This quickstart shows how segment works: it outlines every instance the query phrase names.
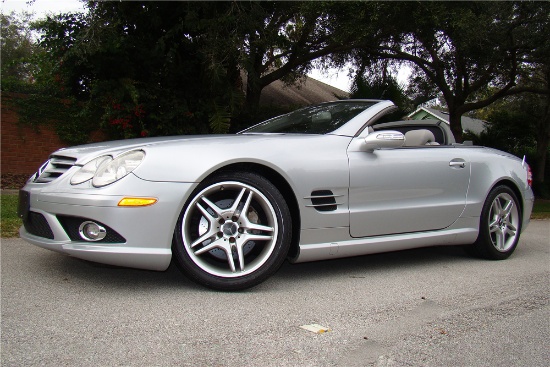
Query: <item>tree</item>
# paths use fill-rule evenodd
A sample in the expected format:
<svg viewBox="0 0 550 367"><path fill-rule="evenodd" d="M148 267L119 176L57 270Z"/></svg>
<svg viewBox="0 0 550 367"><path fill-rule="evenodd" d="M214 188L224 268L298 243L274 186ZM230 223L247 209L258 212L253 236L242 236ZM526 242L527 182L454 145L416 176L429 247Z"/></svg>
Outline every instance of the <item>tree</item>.
<svg viewBox="0 0 550 367"><path fill-rule="evenodd" d="M95 102L95 109L104 109L104 124L117 127L126 137L141 134L173 134L206 132L207 124L213 132L227 132L230 118L245 112L256 112L263 88L277 80L293 83L299 81L319 58L350 50L369 37L356 40L353 32L340 32L350 25L339 21L359 7L356 3L310 2L110 2L89 1L87 15L67 14L41 22L39 29L44 33L41 44L57 62L56 75L65 89L87 103ZM140 105L144 114L140 118L128 117Z"/></svg>
<svg viewBox="0 0 550 367"><path fill-rule="evenodd" d="M407 95L404 89L397 81L394 77L385 74L381 77L376 77L369 79L359 72L354 82L350 92L350 98L355 99L385 99L393 101L398 108L398 109L389 116L390 119L400 119L404 116L413 111L414 104Z"/></svg>
<svg viewBox="0 0 550 367"><path fill-rule="evenodd" d="M359 65L377 60L392 60L410 65L414 71L413 79L418 91L425 95L432 95L434 85L443 96L449 111L450 125L457 141L462 141L461 116L465 113L487 106L503 97L525 92L549 93L547 89L541 89L529 81L532 76L532 55L550 58L547 47L549 30L549 3L481 2L420 2L395 4L385 3L378 4L386 17L380 26L385 38L384 43L366 46L352 54Z"/></svg>
<svg viewBox="0 0 550 367"><path fill-rule="evenodd" d="M534 95L531 97L538 100L538 111L536 140L537 140L537 149L535 157L536 159L535 176L534 178L536 183L541 184L545 181L546 173L545 171L550 153L550 94L540 95ZM546 81L546 88L550 89L550 71L547 66L545 73Z"/></svg>
<svg viewBox="0 0 550 367"><path fill-rule="evenodd" d="M38 50L36 45L32 38L32 34L29 25L31 15L27 13L17 14L13 12L9 14L0 14L1 28L0 47L2 51L1 73L3 90L19 90L32 82L33 73L34 69L31 61L33 57Z"/></svg>
<svg viewBox="0 0 550 367"><path fill-rule="evenodd" d="M204 29L230 3L205 3L198 7L190 3L168 2L88 2L89 14L65 14L44 20L38 27L43 33L40 44L57 63L55 71L61 87L85 104L90 113L100 113L104 126L112 131L115 137L203 133L207 132L209 121L218 130L222 130L228 121L227 110L231 106L235 91L223 71L223 65L212 69L209 55L203 50ZM212 18L205 18L200 12L207 14Z"/></svg>
<svg viewBox="0 0 550 367"><path fill-rule="evenodd" d="M361 45L364 39L358 39L353 32L342 32L340 26L344 24L340 21L355 10L358 4L350 3L318 2L251 2L239 4L238 22L234 25L239 34L237 47L241 50L239 67L247 74L246 92L247 106L253 110L258 106L262 89L276 80L292 83L305 76L312 67L315 60L332 55L348 52Z"/></svg>
<svg viewBox="0 0 550 367"><path fill-rule="evenodd" d="M478 137L474 137L479 144L494 147L521 156L527 154L533 169L535 188L538 194L549 196L548 188L544 189L544 182L547 175L546 168L550 151L549 147L550 135L550 94L524 93L507 97L477 112L477 116L490 122L487 130ZM543 83L539 88L550 87L550 74L547 67L539 66L539 82Z"/></svg>

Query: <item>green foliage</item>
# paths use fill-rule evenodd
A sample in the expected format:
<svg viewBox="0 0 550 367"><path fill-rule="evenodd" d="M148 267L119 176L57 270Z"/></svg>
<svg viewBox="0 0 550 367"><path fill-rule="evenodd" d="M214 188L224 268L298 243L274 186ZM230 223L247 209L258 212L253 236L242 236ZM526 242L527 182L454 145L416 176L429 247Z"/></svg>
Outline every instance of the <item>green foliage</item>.
<svg viewBox="0 0 550 367"><path fill-rule="evenodd" d="M18 195L12 195L2 194L0 198L0 218L1 216L0 225L0 237L6 238L17 237L19 229L22 224L21 219L17 216L18 200Z"/></svg>
<svg viewBox="0 0 550 367"><path fill-rule="evenodd" d="M11 92L22 93L26 95L12 100L20 116L20 123L29 125L39 130L40 124L49 124L54 126L61 140L71 144L87 143L89 132L96 127L83 112L82 106L73 98L65 93L61 75L53 58L37 46L32 35L32 26L30 22L30 15L25 13L18 15L13 13L8 15L1 15L2 27L2 92Z"/></svg>
<svg viewBox="0 0 550 367"><path fill-rule="evenodd" d="M9 14L0 14L1 28L0 47L2 51L1 73L2 77L2 90L13 89L17 88L18 84L28 83L32 79L33 64L29 62L32 56L36 51L36 46L33 41L31 31L28 25L31 16L27 13L17 14L13 12Z"/></svg>
<svg viewBox="0 0 550 367"><path fill-rule="evenodd" d="M388 75L385 80L379 77L375 77L368 80L366 76L360 74L354 81L350 94L350 98L367 99L385 99L393 101L399 109L394 113L392 113L391 118L400 119L404 116L413 111L414 107L411 100L407 96L404 90L394 78Z"/></svg>
<svg viewBox="0 0 550 367"><path fill-rule="evenodd" d="M129 2L89 1L87 14L59 14L36 23L35 27L41 34L39 52L35 46L27 58L32 72L32 83L18 83L19 90L29 89L32 93L59 97L79 106L60 126L60 132L73 141L83 140L79 133L87 131L89 121L93 121L115 138L231 131L256 119L261 112L258 106L262 89L277 79L291 84L300 79L318 59L321 64L341 65L351 59L355 61L358 71L357 95L363 95L368 85L380 84L382 90L371 89L367 94L392 99L405 111L440 91L447 103L455 133L460 115L527 87L533 87L531 80L537 65L548 59L548 4L544 3L330 2ZM403 63L414 66L413 82L409 90L416 100L409 101L391 77ZM2 88L11 88L9 79L3 79Z"/></svg>
<svg viewBox="0 0 550 367"><path fill-rule="evenodd" d="M550 161L550 149L548 145L548 140L550 136L550 126L549 109L550 97L543 95L526 93L506 98L497 102L477 112L477 117L489 121L487 129L478 136L473 135L468 138L477 144L496 148L513 154L520 157L526 155L533 172L535 180L533 187L537 195L544 198L550 198L550 172L547 168Z"/></svg>
<svg viewBox="0 0 550 367"><path fill-rule="evenodd" d="M213 132L219 134L223 134L228 132L230 125L231 116L227 108L222 108L214 104L213 112L209 119L209 125L212 131Z"/></svg>
<svg viewBox="0 0 550 367"><path fill-rule="evenodd" d="M540 198L542 200L550 200L550 179L549 181L547 177L546 181L542 182L534 182L532 187L533 191L535 194L536 198Z"/></svg>
<svg viewBox="0 0 550 367"><path fill-rule="evenodd" d="M32 94L36 93L60 96L63 94L59 87L59 75L55 74L55 62L46 52L37 45L33 33L33 25L30 14L26 13L17 14L12 13L8 15L1 14L2 28L1 38L2 60L1 66L2 76L2 91Z"/></svg>
<svg viewBox="0 0 550 367"><path fill-rule="evenodd" d="M460 124L460 116L470 111L484 107L505 96L532 90L533 60L548 60L549 4L526 2L387 2L377 4L377 9L386 16L382 18L372 18L367 14L350 15L350 21L359 24L374 21L383 42L369 44L350 55L359 67L359 71L380 72L367 67L380 61L406 64L413 67L411 91L417 93L411 97L433 96L434 92L441 93L449 109L451 127L457 140L461 140L462 130Z"/></svg>
<svg viewBox="0 0 550 367"><path fill-rule="evenodd" d="M350 33L341 38L330 12L352 5L326 2L115 2L89 1L87 14L66 14L50 17L37 24L37 28L43 35L39 43L53 61L52 72L64 93L76 98L87 106L86 111L101 111L101 126L116 137L129 137L153 135L186 134L227 131L231 125L244 119L238 115L256 115L262 89L277 79L291 84L301 79L310 68L313 60L331 53L353 48ZM137 109L143 112L140 116L131 114Z"/></svg>
<svg viewBox="0 0 550 367"><path fill-rule="evenodd" d="M82 144L88 142L90 132L97 128L96 123L84 113L82 107L79 102L73 99L63 99L45 94L30 94L25 97L14 99L19 115L19 123L26 124L32 126L39 131L41 124L51 125L55 127L56 132L61 140L70 144Z"/></svg>
<svg viewBox="0 0 550 367"><path fill-rule="evenodd" d="M520 157L527 153L534 154L536 144L534 123L532 118L521 111L509 108L502 108L491 112L486 119L489 121L487 128L477 137L473 136L476 143L509 152Z"/></svg>
<svg viewBox="0 0 550 367"><path fill-rule="evenodd" d="M261 89L278 79L288 84L297 82L317 63L330 63L329 55L333 56L333 63L338 65L337 57L358 47L365 40L352 31L344 32L352 24L345 16L358 8L370 8L371 4L361 3L316 1L318 2L256 2L244 3L239 22L236 29L240 36L240 57L239 66L247 73L246 90L247 108L253 112L259 107Z"/></svg>
<svg viewBox="0 0 550 367"><path fill-rule="evenodd" d="M85 106L83 113L100 116L101 127L113 137L124 138L144 136L208 133L210 124L219 132L227 131L226 121L240 106L236 103L234 54L228 51L233 49L230 44L207 37L219 16L224 15L233 4L227 3L201 3L157 2L140 3L132 2L89 2L89 16L67 14L47 19L38 25L43 34L40 45L57 60L56 68L61 86ZM208 48L208 42L214 42L218 48ZM220 106L218 111L213 111L212 106Z"/></svg>
<svg viewBox="0 0 550 367"><path fill-rule="evenodd" d="M550 219L550 200L546 200L540 199L541 200L536 200L534 205L533 212L531 218L534 219Z"/></svg>

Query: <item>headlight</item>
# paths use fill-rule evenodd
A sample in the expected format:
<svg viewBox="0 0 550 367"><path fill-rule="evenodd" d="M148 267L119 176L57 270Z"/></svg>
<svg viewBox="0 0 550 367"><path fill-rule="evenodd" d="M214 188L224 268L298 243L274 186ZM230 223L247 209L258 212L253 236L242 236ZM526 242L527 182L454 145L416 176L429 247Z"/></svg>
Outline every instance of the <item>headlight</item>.
<svg viewBox="0 0 550 367"><path fill-rule="evenodd" d="M93 177L92 184L96 187L100 187L108 185L126 176L139 166L145 156L145 152L140 150L125 153L108 162L103 162L98 168Z"/></svg>
<svg viewBox="0 0 550 367"><path fill-rule="evenodd" d="M102 164L113 160L111 156L101 156L91 161L86 164L78 171L74 174L70 181L72 185L76 185L92 179L94 175L98 169Z"/></svg>

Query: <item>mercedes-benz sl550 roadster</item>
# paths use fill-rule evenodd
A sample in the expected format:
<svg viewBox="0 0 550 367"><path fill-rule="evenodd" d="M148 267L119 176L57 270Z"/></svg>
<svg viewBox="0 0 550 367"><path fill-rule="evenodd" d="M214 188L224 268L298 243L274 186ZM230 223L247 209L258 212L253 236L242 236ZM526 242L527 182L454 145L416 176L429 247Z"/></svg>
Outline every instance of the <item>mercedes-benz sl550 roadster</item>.
<svg viewBox="0 0 550 367"><path fill-rule="evenodd" d="M208 287L223 290L238 290L255 286L275 273L284 261L305 262L439 245L463 245L469 253L489 259L505 259L515 250L522 230L528 224L533 204L530 169L525 160L495 149L456 143L447 123L435 120L390 121L386 116L396 108L392 102L377 100L343 100L304 108L260 123L236 134L147 138L97 143L55 151L20 191L19 214L23 220L20 236L32 244L86 260L114 265L163 271L174 261L189 278Z"/></svg>

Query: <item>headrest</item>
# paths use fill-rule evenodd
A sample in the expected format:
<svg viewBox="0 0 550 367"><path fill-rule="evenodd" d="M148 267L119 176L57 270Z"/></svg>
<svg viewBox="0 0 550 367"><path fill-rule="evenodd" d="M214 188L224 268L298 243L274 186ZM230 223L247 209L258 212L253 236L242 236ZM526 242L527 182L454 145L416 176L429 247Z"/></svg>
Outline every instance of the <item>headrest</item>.
<svg viewBox="0 0 550 367"><path fill-rule="evenodd" d="M417 130L412 130L405 133L405 142L404 146L417 146L426 145L429 143L434 143L435 139L434 134L430 131L426 129L419 129Z"/></svg>

